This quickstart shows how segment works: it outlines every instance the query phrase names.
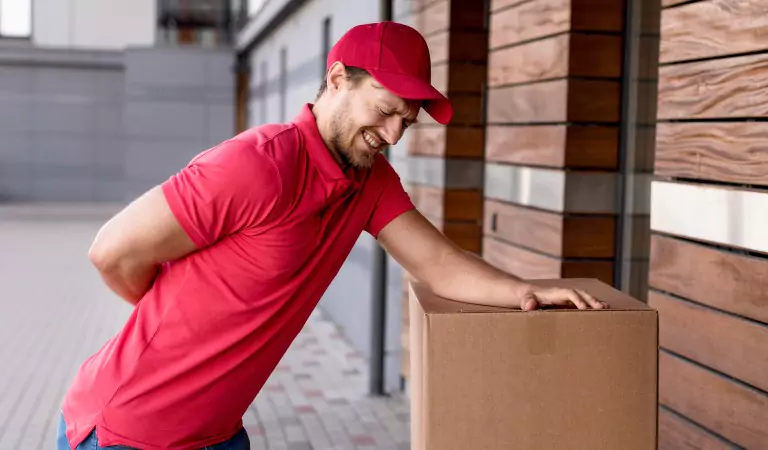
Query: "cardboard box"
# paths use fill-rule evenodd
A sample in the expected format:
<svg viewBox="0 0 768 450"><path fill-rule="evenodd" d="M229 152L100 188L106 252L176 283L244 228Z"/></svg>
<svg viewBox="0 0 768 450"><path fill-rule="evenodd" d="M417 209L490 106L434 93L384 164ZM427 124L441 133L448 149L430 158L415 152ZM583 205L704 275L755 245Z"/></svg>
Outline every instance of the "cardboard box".
<svg viewBox="0 0 768 450"><path fill-rule="evenodd" d="M540 449L575 450L647 450L656 448L658 397L658 316L655 310L599 281L588 279L531 281L540 285L583 289L612 306L610 310L546 309L528 312L455 302L438 297L418 283L412 284L410 293L411 437L413 450L536 450Z"/></svg>

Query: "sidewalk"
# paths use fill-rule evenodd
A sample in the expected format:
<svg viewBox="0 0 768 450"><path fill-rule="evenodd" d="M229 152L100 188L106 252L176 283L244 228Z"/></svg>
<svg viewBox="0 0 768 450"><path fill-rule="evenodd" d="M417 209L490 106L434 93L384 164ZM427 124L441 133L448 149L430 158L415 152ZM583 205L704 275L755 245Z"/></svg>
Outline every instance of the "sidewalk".
<svg viewBox="0 0 768 450"><path fill-rule="evenodd" d="M108 291L85 257L89 245L102 221L97 208L79 219L73 213L59 219L58 214L44 211L38 214L31 208L20 214L9 214L6 208L0 216L0 362L0 450L53 448L60 401L78 365L118 330L130 313L131 307ZM409 449L408 402L403 397L368 398L366 394L367 380L365 361L356 354L332 324L316 311L243 419L254 450L349 449Z"/></svg>

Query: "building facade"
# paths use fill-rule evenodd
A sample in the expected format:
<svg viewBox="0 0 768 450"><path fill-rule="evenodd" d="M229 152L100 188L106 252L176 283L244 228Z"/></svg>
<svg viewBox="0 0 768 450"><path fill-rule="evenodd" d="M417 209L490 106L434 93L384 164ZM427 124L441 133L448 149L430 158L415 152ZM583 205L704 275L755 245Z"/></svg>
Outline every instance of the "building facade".
<svg viewBox="0 0 768 450"><path fill-rule="evenodd" d="M434 84L455 101L455 121L444 128L425 115L387 155L421 211L454 242L503 269L524 278L592 277L607 282L650 304L660 312L659 448L766 448L768 411L768 302L765 296L768 244L762 218L768 209L765 93L768 83L768 2L737 0L394 0L303 0L199 1L38 0L29 6L28 19L10 21L0 8L0 201L127 201L166 178L197 153L248 127L293 119L303 104L316 98L329 48L352 25L379 20L384 11L423 32L431 48ZM384 377L386 391L409 385L406 288L410 278L391 258L380 273L374 240L363 235L321 305L365 357L373 358L379 309L377 283L385 280Z"/></svg>
<svg viewBox="0 0 768 450"><path fill-rule="evenodd" d="M210 6L231 5L214 0L209 2L54 0L27 1L28 17L18 11L0 10L0 21L9 32L0 33L0 200L8 202L51 201L128 201L170 176L194 155L234 134L234 55L231 45L231 25L237 11ZM2 3L24 5L24 1Z"/></svg>
<svg viewBox="0 0 768 450"><path fill-rule="evenodd" d="M733 0L490 0L483 2L452 0L418 0L387 2L268 1L237 36L237 51L249 64L250 90L238 111L252 124L289 118L301 104L314 98L326 49L351 25L377 19L377 7L390 2L395 20L413 25L424 34L432 50L433 82L454 100L456 120L441 128L425 117L409 131L390 157L420 210L461 247L522 278L595 277L647 302L661 313L659 448L766 448L768 411L768 306L764 291L768 244L762 231L768 166L763 127L766 116L763 91L768 83L768 3ZM370 332L367 322L371 297L367 295L373 242L363 237L325 303L359 347L367 348ZM408 380L407 308L395 308L410 278L389 260L387 321L388 340L388 358L400 358L399 375ZM401 345L391 344L391 331L400 327Z"/></svg>

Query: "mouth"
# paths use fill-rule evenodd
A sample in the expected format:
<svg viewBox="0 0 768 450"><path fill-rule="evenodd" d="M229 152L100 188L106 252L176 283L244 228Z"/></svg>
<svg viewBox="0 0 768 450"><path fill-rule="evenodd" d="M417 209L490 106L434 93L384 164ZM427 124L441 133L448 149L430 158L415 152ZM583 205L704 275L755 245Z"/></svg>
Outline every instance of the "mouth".
<svg viewBox="0 0 768 450"><path fill-rule="evenodd" d="M373 134L368 132L364 130L362 133L363 140L366 144L371 152L377 152L385 146L383 141Z"/></svg>

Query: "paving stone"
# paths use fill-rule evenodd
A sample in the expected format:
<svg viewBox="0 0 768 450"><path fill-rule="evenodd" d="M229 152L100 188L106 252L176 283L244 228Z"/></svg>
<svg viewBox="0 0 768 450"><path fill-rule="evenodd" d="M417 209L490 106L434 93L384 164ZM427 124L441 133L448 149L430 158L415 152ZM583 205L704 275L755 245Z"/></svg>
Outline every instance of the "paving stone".
<svg viewBox="0 0 768 450"><path fill-rule="evenodd" d="M61 400L78 366L107 340L120 330L133 308L111 292L92 268L87 257L87 251L94 236L108 215L101 218L73 218L65 220L0 218L0 283L3 287L3 299L14 300L0 302L0 355L0 425L0 450L52 448L58 423ZM321 310L316 310L243 417L243 422L254 450L330 450L381 449L402 450L409 449L409 406L407 398L399 394L381 398L367 397L367 363L334 323L327 319Z"/></svg>

